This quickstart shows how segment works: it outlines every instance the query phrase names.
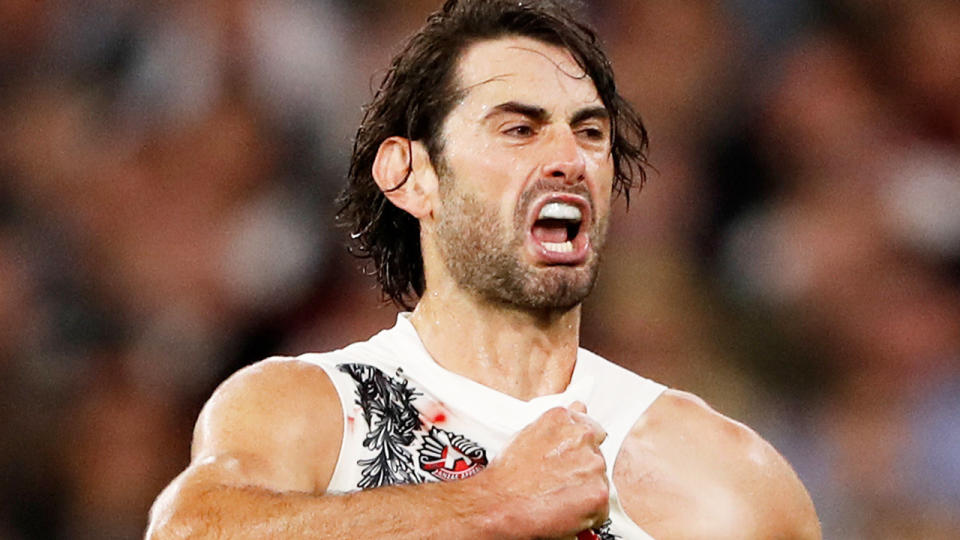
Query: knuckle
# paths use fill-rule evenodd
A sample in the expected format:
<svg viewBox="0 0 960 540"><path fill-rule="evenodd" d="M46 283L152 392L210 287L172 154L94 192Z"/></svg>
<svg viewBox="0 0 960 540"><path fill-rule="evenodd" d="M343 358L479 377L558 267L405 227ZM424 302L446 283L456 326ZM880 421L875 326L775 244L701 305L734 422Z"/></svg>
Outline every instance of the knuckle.
<svg viewBox="0 0 960 540"><path fill-rule="evenodd" d="M591 426L578 424L578 427L575 436L577 442L585 446L593 448L597 448L602 440L597 433Z"/></svg>
<svg viewBox="0 0 960 540"><path fill-rule="evenodd" d="M607 468L606 461L603 456L598 453L593 453L592 464L596 470L605 475Z"/></svg>
<svg viewBox="0 0 960 540"><path fill-rule="evenodd" d="M569 411L561 407L555 407L548 410L543 416L547 420L554 422L561 422L569 419L570 416Z"/></svg>
<svg viewBox="0 0 960 540"><path fill-rule="evenodd" d="M591 487L585 495L585 499L592 507L599 508L606 508L609 504L609 490L605 483L597 483L597 485Z"/></svg>
<svg viewBox="0 0 960 540"><path fill-rule="evenodd" d="M584 446L589 446L592 441L592 435L590 431L579 426L576 430L572 436L573 440L578 443Z"/></svg>

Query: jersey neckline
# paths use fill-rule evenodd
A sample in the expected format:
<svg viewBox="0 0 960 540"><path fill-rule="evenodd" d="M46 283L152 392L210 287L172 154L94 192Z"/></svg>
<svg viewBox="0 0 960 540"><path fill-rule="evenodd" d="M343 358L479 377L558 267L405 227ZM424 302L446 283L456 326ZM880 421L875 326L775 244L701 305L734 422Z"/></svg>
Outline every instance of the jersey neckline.
<svg viewBox="0 0 960 540"><path fill-rule="evenodd" d="M407 375L423 380L435 395L448 406L467 407L473 410L484 410L491 414L484 417L501 419L501 427L512 430L519 430L533 421L549 409L556 407L566 407L576 401L586 402L593 388L594 378L583 370L584 350L579 348L576 362L570 382L563 392L536 397L528 401L514 397L444 368L427 351L410 319L410 312L398 313L396 325L387 331L401 336L411 352L415 352L414 358L404 358L402 364L403 370Z"/></svg>

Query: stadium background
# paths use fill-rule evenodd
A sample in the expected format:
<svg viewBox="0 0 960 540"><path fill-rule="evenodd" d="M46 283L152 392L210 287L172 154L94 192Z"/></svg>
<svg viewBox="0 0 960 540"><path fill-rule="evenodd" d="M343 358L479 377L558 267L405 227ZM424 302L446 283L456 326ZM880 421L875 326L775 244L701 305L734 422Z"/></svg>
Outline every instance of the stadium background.
<svg viewBox="0 0 960 540"><path fill-rule="evenodd" d="M145 2L114 0L4 0L0 5L0 482L0 539L140 537L151 500L187 462L191 426L204 400L228 373L265 356L339 347L391 324L395 314L343 250L344 232L333 227L332 197L340 187L361 108L396 45L421 23L436 1L232 0ZM721 0L589 1L585 10L608 46L623 92L637 105L651 133L652 176L627 213L619 203L598 290L585 307L584 344L647 376L702 395L718 409L755 427L789 458L813 494L828 539L960 538L960 102L960 4L952 0Z"/></svg>

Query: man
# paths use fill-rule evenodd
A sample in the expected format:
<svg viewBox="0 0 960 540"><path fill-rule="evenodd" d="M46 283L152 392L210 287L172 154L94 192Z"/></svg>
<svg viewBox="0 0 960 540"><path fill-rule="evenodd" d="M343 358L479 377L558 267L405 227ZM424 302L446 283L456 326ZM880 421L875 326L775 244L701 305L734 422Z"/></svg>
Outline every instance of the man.
<svg viewBox="0 0 960 540"><path fill-rule="evenodd" d="M738 538L819 538L819 527L808 494L784 460L751 430L714 412L695 396L666 389L579 348L580 303L593 286L613 193L629 190L633 171L640 175L646 136L636 115L616 92L610 68L591 31L575 21L559 0L449 0L396 58L359 131L340 218L351 225L358 253L372 259L385 294L404 305L419 297L414 311L400 315L395 328L336 352L265 361L238 372L215 392L197 422L191 465L160 495L151 513L150 538Z"/></svg>

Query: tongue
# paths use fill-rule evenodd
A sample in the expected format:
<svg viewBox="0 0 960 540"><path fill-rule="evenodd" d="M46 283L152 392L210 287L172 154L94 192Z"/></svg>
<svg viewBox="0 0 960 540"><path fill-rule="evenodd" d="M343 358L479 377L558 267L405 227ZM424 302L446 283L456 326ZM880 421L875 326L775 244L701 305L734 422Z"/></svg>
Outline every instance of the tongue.
<svg viewBox="0 0 960 540"><path fill-rule="evenodd" d="M534 238L540 242L561 243L568 241L568 233L566 223L559 220L550 220L538 220L534 225L532 231Z"/></svg>

